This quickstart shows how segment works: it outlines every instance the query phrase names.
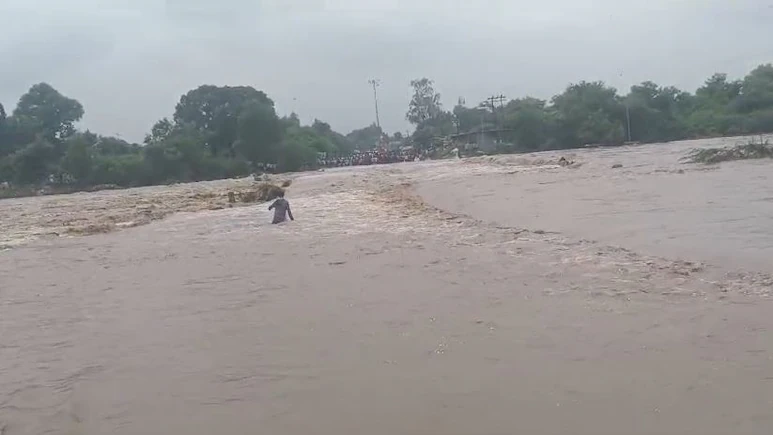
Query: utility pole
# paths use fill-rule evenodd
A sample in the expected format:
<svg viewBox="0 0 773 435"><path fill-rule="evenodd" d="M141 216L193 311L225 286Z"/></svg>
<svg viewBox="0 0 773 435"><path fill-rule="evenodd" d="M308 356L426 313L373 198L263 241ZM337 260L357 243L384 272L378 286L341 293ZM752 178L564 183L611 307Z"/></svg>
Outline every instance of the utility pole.
<svg viewBox="0 0 773 435"><path fill-rule="evenodd" d="M503 102L506 98L504 95L500 94L500 95L488 97L487 100L492 108L492 109L495 107L494 104L496 102L500 103L500 108L502 107L503 103Z"/></svg>
<svg viewBox="0 0 773 435"><path fill-rule="evenodd" d="M627 131L628 142L632 142L631 135L631 127L630 114L628 101L626 100L625 104L626 108Z"/></svg>
<svg viewBox="0 0 773 435"><path fill-rule="evenodd" d="M501 95L488 97L486 100L488 102L488 106L491 108L492 112L495 116L495 120L498 125L498 118L496 115L496 109L495 102L498 102L501 110L503 107L503 102L506 98L504 95L500 94Z"/></svg>
<svg viewBox="0 0 773 435"><path fill-rule="evenodd" d="M371 79L367 82L372 85L374 98L375 107L376 123L378 128L380 129L380 123L378 106L377 91L377 87L380 86L380 80L376 79Z"/></svg>
<svg viewBox="0 0 773 435"><path fill-rule="evenodd" d="M297 111L296 113L297 105L297 99L298 98L294 97L292 99L291 111L291 115L296 114L294 115L298 116Z"/></svg>
<svg viewBox="0 0 773 435"><path fill-rule="evenodd" d="M499 102L500 108L503 108L503 101L507 98L501 94L500 95L492 96L486 99L486 100L491 108L497 130L501 130L501 126L499 121L499 117L497 116L495 102ZM501 132L498 132L497 135L498 141L501 142Z"/></svg>
<svg viewBox="0 0 773 435"><path fill-rule="evenodd" d="M629 99L627 96L625 99L626 118L627 128L627 138L628 142L632 142L631 127L630 111L629 104ZM623 71L619 71L621 72L619 74L621 78L623 75Z"/></svg>

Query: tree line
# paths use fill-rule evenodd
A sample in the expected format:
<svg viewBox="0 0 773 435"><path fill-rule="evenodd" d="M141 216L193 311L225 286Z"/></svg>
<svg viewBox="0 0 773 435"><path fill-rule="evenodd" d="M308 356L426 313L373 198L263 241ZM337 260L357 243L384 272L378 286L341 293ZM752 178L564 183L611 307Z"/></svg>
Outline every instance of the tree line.
<svg viewBox="0 0 773 435"><path fill-rule="evenodd" d="M201 86L182 95L171 119L163 118L154 124L142 144L130 143L120 138L95 134L89 131L78 131L74 126L84 116L84 108L78 101L62 94L47 83L40 83L33 86L23 95L10 116L0 104L0 182L20 186L50 185L75 189L98 185L137 186L245 176L268 167L281 171L295 171L314 164L319 153L349 154L356 149L372 148L382 136L382 130L374 125L353 131L345 136L333 130L328 123L316 119L311 125L302 125L297 115L278 117L273 102L264 92L245 86Z"/></svg>
<svg viewBox="0 0 773 435"><path fill-rule="evenodd" d="M428 145L434 138L468 132L499 130L503 143L503 151L532 151L581 147L588 144L613 145L628 141L641 142L661 142L694 138L764 133L773 132L773 65L765 64L757 67L742 79L730 81L726 74L718 73L711 76L693 94L670 86L662 86L650 81L632 86L627 95L619 95L617 90L599 81L570 84L563 91L548 101L530 97L517 98L498 105L489 100L471 108L467 106L462 98L452 110L444 110L440 102L440 94L435 90L433 81L425 78L411 82L414 92L406 117L415 127L413 138L416 143Z"/></svg>
<svg viewBox="0 0 773 435"><path fill-rule="evenodd" d="M548 101L530 97L517 98L498 105L490 101L469 108L461 98L453 110L445 110L431 80L424 78L411 81L414 92L405 118L416 127L412 135L404 138L399 132L390 137L374 124L344 135L333 130L329 124L319 120L304 126L296 115L278 116L273 101L263 92L247 86L201 86L182 95L171 117L156 121L141 144L79 130L74 126L84 116L84 108L77 100L63 95L47 83L34 84L20 99L10 115L0 104L0 182L22 186L59 185L76 189L99 185L137 186L244 176L269 166L279 171L295 171L315 166L319 152L340 155L373 148L378 142L395 141L421 148L429 148L438 137L490 129L501 129L503 153L579 147L588 144L619 144L627 141L654 142L723 135L753 134L773 131L773 65L760 65L740 80L729 80L726 74L713 74L694 94L648 81L632 87L626 96L602 82L581 82L571 85Z"/></svg>

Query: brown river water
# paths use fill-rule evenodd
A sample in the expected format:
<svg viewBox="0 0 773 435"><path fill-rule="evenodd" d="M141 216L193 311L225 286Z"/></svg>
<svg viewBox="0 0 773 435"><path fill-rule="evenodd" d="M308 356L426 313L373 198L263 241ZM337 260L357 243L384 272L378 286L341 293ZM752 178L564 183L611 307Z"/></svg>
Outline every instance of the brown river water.
<svg viewBox="0 0 773 435"><path fill-rule="evenodd" d="M353 168L297 175L287 193L297 221L272 227L266 204L221 209L227 190L249 187L249 179L0 201L0 434L441 434L773 434L773 172L772 161L733 162L715 166L689 165L679 162L691 147L738 143L738 138L642 146ZM568 169L555 164L562 154L578 163Z"/></svg>

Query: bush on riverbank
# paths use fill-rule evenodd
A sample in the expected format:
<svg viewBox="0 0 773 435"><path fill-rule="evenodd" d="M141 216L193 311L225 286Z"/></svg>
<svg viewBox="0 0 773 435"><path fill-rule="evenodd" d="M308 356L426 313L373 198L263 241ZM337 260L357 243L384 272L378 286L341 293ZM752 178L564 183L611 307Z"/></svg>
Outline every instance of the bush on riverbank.
<svg viewBox="0 0 773 435"><path fill-rule="evenodd" d="M690 163L715 164L728 161L756 159L773 158L773 146L770 145L768 140L764 140L761 138L758 140L752 140L745 144L738 145L731 147L715 148L697 149L690 152L683 160Z"/></svg>

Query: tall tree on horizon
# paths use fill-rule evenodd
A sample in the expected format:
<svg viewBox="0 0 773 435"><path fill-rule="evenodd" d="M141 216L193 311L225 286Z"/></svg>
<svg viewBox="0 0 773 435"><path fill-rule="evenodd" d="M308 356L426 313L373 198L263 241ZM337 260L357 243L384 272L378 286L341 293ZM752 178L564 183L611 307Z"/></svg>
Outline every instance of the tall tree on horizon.
<svg viewBox="0 0 773 435"><path fill-rule="evenodd" d="M412 80L410 84L414 91L410 102L408 111L405 118L414 125L419 125L428 120L439 115L442 111L442 105L440 101L441 95L433 88L434 82L427 78Z"/></svg>

